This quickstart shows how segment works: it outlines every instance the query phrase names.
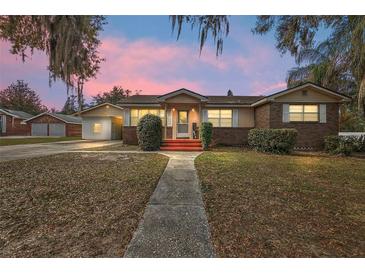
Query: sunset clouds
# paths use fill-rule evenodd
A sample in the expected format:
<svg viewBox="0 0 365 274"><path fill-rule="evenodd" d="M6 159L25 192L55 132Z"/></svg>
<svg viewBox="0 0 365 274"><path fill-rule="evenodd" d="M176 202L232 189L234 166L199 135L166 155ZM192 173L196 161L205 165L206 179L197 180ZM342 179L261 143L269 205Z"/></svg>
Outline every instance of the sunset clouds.
<svg viewBox="0 0 365 274"><path fill-rule="evenodd" d="M183 43L170 38L158 39L150 35L131 38L124 34L108 33L107 29L102 38L102 43L99 50L101 56L105 58L96 79L90 79L85 86L85 94L87 99L98 93L111 89L115 84L131 90L142 90L142 94L160 94L184 87L205 94L225 94L228 89L232 89L235 95L252 95L265 94L286 88L285 77L288 67L288 59L281 58L273 44L264 43L257 37L253 38L251 34L245 35L233 33L225 42L226 47L222 56L216 57L214 48L208 43L200 56L197 47L197 42ZM39 93L44 101L59 108L63 105L66 98L66 90L64 84L58 83L49 88L48 84L47 59L43 53L37 52L23 65L21 58L9 54L9 44L0 41L0 88L4 88L17 79L24 79Z"/></svg>

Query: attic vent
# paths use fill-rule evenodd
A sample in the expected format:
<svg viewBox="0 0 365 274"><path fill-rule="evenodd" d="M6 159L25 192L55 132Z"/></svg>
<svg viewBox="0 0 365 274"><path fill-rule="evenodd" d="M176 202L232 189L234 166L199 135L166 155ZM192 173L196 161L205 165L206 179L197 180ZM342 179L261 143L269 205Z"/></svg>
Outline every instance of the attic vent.
<svg viewBox="0 0 365 274"><path fill-rule="evenodd" d="M303 96L307 96L307 90L303 90L302 93Z"/></svg>

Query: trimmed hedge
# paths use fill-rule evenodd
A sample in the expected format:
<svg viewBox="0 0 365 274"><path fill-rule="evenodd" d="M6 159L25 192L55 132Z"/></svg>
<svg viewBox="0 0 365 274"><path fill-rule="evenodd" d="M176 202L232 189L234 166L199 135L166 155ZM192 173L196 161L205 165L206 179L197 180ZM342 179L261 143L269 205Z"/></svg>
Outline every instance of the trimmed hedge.
<svg viewBox="0 0 365 274"><path fill-rule="evenodd" d="M332 135L334 136L326 136L324 142L325 140L325 151L331 154L341 155L345 155L346 156L351 155L352 152L365 152L365 136L358 137L350 136L338 136Z"/></svg>
<svg viewBox="0 0 365 274"><path fill-rule="evenodd" d="M297 134L297 130L293 129L288 129L282 128L284 129L250 129L248 136L248 142L251 147L258 151L263 152L273 153L280 154L289 154L294 148L296 141Z"/></svg>
<svg viewBox="0 0 365 274"><path fill-rule="evenodd" d="M137 126L137 132L138 142L141 149L145 151L150 151L159 150L162 140L162 122L160 117L152 114L147 114L141 118Z"/></svg>
<svg viewBox="0 0 365 274"><path fill-rule="evenodd" d="M211 143L212 139L212 127L213 127L212 123L208 122L203 122L201 125L201 139L203 147L203 149L207 149Z"/></svg>

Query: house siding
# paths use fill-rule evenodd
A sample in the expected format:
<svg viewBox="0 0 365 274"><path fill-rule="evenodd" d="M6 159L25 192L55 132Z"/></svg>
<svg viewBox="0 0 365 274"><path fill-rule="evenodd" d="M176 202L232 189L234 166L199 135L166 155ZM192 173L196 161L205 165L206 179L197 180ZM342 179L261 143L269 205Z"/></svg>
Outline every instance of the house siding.
<svg viewBox="0 0 365 274"><path fill-rule="evenodd" d="M233 128L229 127L213 127L212 136L212 144L213 146L218 145L231 145L236 146L243 145L247 145L248 141L248 133L251 128L237 127Z"/></svg>
<svg viewBox="0 0 365 274"><path fill-rule="evenodd" d="M30 125L28 124L22 124L23 119L13 118L12 116L6 115L6 132L4 133L3 134L0 130L0 136L29 136L31 131L30 129ZM0 111L0 115L4 115L1 113Z"/></svg>
<svg viewBox="0 0 365 274"><path fill-rule="evenodd" d="M258 128L269 128L270 126L270 104L266 104L255 108L255 127Z"/></svg>
<svg viewBox="0 0 365 274"><path fill-rule="evenodd" d="M324 137L330 135L338 135L339 129L339 103L326 103L326 115L327 119L326 123L313 122L309 123L308 122L304 123L296 122L283 123L282 119L283 103L279 103L275 102L270 104L270 128L293 128L299 131L298 132L296 147L300 149L308 149L319 150L323 148L324 142Z"/></svg>

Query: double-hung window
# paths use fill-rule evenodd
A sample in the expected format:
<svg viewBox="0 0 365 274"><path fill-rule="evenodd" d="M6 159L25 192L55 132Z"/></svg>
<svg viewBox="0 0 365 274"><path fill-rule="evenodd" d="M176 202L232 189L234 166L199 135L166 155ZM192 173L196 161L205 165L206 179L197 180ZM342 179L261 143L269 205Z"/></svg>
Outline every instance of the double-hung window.
<svg viewBox="0 0 365 274"><path fill-rule="evenodd" d="M289 121L292 122L318 122L319 120L319 109L318 105L310 104L290 104L289 107Z"/></svg>
<svg viewBox="0 0 365 274"><path fill-rule="evenodd" d="M207 111L208 117L208 122L211 122L214 128L215 127L232 127L232 110L230 109L210 109Z"/></svg>
<svg viewBox="0 0 365 274"><path fill-rule="evenodd" d="M165 111L162 109L131 109L131 126L137 126L138 123L141 118L147 114L151 114L156 115L160 117L162 121L162 125L164 125L165 121Z"/></svg>

